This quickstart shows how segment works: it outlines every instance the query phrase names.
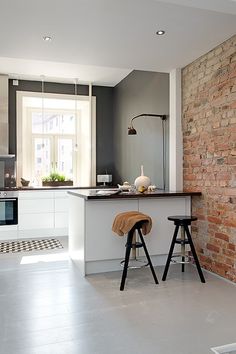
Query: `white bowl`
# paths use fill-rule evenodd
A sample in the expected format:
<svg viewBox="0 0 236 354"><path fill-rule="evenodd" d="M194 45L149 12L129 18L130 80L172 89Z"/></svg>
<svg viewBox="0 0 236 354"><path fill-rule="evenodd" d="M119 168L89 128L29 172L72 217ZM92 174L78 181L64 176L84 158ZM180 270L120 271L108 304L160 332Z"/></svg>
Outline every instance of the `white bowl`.
<svg viewBox="0 0 236 354"><path fill-rule="evenodd" d="M131 186L126 184L122 185L120 185L118 184L119 189L122 191L129 191L131 188Z"/></svg>

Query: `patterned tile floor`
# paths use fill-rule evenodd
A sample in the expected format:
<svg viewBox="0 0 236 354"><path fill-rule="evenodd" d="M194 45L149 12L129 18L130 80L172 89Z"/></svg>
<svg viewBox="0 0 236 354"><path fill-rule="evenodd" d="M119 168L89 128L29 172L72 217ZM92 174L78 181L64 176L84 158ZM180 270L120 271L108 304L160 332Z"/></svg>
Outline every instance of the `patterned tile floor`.
<svg viewBox="0 0 236 354"><path fill-rule="evenodd" d="M39 251L46 250L59 249L63 248L62 244L61 243L58 239L52 238L48 238L46 239L39 239L14 241L6 242L1 242L0 245L0 253L14 253L23 252L34 251L38 250Z"/></svg>

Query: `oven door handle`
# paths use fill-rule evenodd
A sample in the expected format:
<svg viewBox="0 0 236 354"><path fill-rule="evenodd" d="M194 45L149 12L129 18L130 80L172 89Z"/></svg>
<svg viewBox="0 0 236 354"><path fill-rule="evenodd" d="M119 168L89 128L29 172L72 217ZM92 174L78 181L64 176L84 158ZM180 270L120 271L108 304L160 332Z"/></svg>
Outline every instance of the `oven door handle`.
<svg viewBox="0 0 236 354"><path fill-rule="evenodd" d="M16 199L18 198L0 198L0 202L14 201L18 200Z"/></svg>

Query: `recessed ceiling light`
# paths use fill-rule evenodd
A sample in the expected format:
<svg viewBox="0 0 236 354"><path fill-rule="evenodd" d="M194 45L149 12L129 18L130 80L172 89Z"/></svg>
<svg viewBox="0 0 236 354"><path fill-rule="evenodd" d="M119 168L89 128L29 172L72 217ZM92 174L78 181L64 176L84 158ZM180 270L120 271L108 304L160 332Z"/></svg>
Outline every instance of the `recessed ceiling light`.
<svg viewBox="0 0 236 354"><path fill-rule="evenodd" d="M52 40L52 37L48 36L44 36L43 39L44 41L49 42Z"/></svg>
<svg viewBox="0 0 236 354"><path fill-rule="evenodd" d="M163 30L159 30L155 33L158 35L164 35L165 33L165 31Z"/></svg>

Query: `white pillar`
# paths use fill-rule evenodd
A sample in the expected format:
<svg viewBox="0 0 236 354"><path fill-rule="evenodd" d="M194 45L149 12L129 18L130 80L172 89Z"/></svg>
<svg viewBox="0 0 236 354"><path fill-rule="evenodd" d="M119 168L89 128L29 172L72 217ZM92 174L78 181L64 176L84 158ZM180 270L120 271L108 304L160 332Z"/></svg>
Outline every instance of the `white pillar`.
<svg viewBox="0 0 236 354"><path fill-rule="evenodd" d="M181 69L178 68L171 71L170 74L170 106L169 129L169 191L179 191L183 189L183 139L182 135L181 112Z"/></svg>

